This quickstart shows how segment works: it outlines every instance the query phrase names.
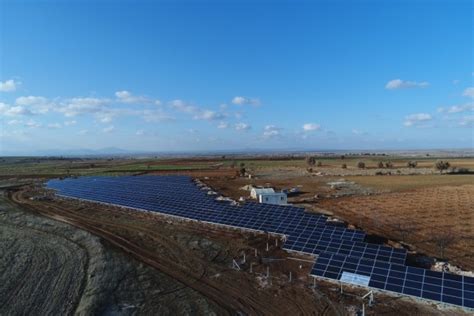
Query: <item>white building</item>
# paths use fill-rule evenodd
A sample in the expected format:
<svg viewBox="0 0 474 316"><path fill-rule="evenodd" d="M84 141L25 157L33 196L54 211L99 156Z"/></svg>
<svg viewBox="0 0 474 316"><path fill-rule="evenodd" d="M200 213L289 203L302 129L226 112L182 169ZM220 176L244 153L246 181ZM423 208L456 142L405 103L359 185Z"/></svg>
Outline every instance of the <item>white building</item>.
<svg viewBox="0 0 474 316"><path fill-rule="evenodd" d="M266 194L275 193L274 189L272 188L252 188L250 192L250 196L255 199L258 199L258 196L262 194Z"/></svg>
<svg viewBox="0 0 474 316"><path fill-rule="evenodd" d="M281 192L273 192L269 193L263 193L258 195L258 199L259 203L271 204L278 205L286 205L287 203L287 196L285 193Z"/></svg>

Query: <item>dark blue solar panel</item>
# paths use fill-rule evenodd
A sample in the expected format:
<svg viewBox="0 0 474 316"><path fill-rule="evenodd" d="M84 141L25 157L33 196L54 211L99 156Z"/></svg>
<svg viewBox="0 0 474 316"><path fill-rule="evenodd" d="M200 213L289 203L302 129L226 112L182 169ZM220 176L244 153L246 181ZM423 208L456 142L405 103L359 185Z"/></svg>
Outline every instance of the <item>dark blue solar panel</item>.
<svg viewBox="0 0 474 316"><path fill-rule="evenodd" d="M369 287L418 297L471 308L474 306L474 284L474 278L434 271L418 268L405 266L361 258L357 258L334 254L326 253L321 253L311 271L311 275L335 280L339 280L343 272L354 273L370 277Z"/></svg>
<svg viewBox="0 0 474 316"><path fill-rule="evenodd" d="M233 205L228 202L215 200L215 195L209 194L208 189L197 186L189 176L124 176L120 177L83 177L75 179L51 180L47 183L48 188L57 190L57 194L62 196L150 211L206 222L285 235L287 239L283 249L319 255L311 273L315 276L338 280L343 271L370 276L370 287L467 307L474 308L474 279L405 266L406 253L405 249L397 249L363 242L365 238L365 232L328 224L325 216L307 213L302 208L252 203L246 203L242 205Z"/></svg>

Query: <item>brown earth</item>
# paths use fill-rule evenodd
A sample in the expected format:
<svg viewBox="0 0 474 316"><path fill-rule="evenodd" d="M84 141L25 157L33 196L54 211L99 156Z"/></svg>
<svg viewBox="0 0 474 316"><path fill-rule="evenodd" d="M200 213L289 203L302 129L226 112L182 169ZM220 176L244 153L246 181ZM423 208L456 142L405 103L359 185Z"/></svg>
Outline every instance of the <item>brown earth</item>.
<svg viewBox="0 0 474 316"><path fill-rule="evenodd" d="M302 257L296 257L281 250L276 244L275 237L221 228L212 225L178 220L152 213L139 212L126 209L70 200L33 201L28 198L40 193L33 188L27 188L11 193L12 200L36 214L69 224L98 236L113 248L122 250L135 260L141 261L175 280L185 288L189 288L200 295L217 314L234 314L238 312L249 314L295 315L350 315L361 306L360 296L365 290L347 289L341 295L338 285L317 281L317 289L311 288L312 281L308 277L311 262L293 260L290 258L309 259ZM376 305L368 310L367 315L449 315L464 314L458 309L439 310L431 304L421 304L411 298L397 298L381 294L377 296ZM237 271L231 268L232 259L239 261L241 270ZM293 276L293 283L287 282L290 270ZM264 277L268 266L270 270L271 278ZM241 262L243 251L247 255L245 264ZM179 300L189 301L190 297L184 294ZM270 251L265 250L268 241L270 241ZM255 257L255 248L258 252Z"/></svg>
<svg viewBox="0 0 474 316"><path fill-rule="evenodd" d="M366 196L347 197L335 199L325 199L315 204L315 209L327 209L339 217L356 225L368 232L394 239L404 241L418 251L434 257L443 257L467 270L474 270L474 185L464 185L460 186L446 186ZM443 243L447 243L444 253L440 247Z"/></svg>

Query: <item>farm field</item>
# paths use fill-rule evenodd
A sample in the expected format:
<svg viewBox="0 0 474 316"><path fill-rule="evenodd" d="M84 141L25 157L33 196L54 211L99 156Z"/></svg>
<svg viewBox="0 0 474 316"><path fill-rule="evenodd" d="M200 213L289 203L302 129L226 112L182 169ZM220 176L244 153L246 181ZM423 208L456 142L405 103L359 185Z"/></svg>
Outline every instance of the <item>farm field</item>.
<svg viewBox="0 0 474 316"><path fill-rule="evenodd" d="M289 197L289 202L316 212L323 212L361 229L388 244L404 245L412 254L410 258L412 265L432 264L437 257L468 271L474 270L474 186L472 174L441 174L433 168L436 158L419 160L417 168L406 168L407 158L383 157L395 163L388 175L374 175L379 157L353 157L342 159L349 165L346 171L340 168L341 157L324 158L321 166L309 170L303 157L257 157L231 157L182 158L176 159L134 158L94 159L8 158L0 163L1 190L7 195L0 206L0 224L5 228L0 235L3 239L14 237L16 248L9 242L0 243L8 257L31 256L35 262L52 262L48 267L58 263L54 258L67 253L71 261L84 268L73 272L66 263L56 276L58 284L73 279L63 291L76 303L70 309L94 311L106 309L113 312L121 311L128 306L135 312L173 314L184 314L190 310L206 313L232 314L236 311L266 314L302 314L347 315L360 308L363 290L349 287L342 295L337 285L319 280L315 290L308 275L312 261L281 250L269 236L172 220L159 216L89 203L66 200L30 200L41 193L41 182L50 178L89 175L142 175L183 174L198 178L220 194L237 200L250 194L241 188L248 185L273 187L277 190L297 187L300 193ZM367 315L465 315L460 309L441 308L412 299L376 294L377 304L367 311ZM53 244L63 245L46 256L45 249L34 246L34 234L26 229L24 223L31 223L40 234L43 248ZM122 275L124 280L118 284L108 281L111 277L100 264L90 279L92 263L102 264L103 259L107 261L108 269ZM13 278L0 287L1 293L16 285L25 297L35 291ZM63 239L62 235L79 234L93 240L93 248L84 247L82 240ZM474 159L451 159L451 166L474 166ZM38 311L55 311L64 304L59 300L48 305L38 307ZM88 280L92 292L103 296L86 296L81 280ZM112 285L118 287L115 304L109 305ZM29 274L47 287L47 281L35 270ZM0 312L22 311L22 307L13 305L8 310L4 304ZM136 297L126 302L127 288L135 289ZM367 161L368 168L361 170L354 165L360 160ZM240 272L232 268L233 258L242 264ZM241 263L242 253L247 254L247 264ZM69 252L78 244L85 250ZM20 231L31 238L19 238L16 234ZM246 176L238 175L242 167L246 169ZM287 282L290 270L293 277L293 283ZM265 276L268 267L271 283ZM344 183L341 188L332 183ZM161 311L162 304L170 307ZM104 283L91 282L96 278ZM271 247L266 251L267 239ZM34 298L26 304L35 304ZM7 280L11 275L2 275Z"/></svg>
<svg viewBox="0 0 474 316"><path fill-rule="evenodd" d="M467 270L474 270L474 184L446 186L433 187L402 192L388 193L368 196L346 197L335 199L328 199L318 203L316 207L330 210L336 215L347 221L354 223L366 231L395 240L402 241L413 246L413 250L437 258L447 260Z"/></svg>

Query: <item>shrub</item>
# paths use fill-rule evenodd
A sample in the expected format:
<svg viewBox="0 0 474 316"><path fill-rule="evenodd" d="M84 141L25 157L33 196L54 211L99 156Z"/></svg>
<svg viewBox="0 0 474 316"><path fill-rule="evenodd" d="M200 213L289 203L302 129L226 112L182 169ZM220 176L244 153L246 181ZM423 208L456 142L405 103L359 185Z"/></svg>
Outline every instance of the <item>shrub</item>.
<svg viewBox="0 0 474 316"><path fill-rule="evenodd" d="M435 169L439 170L441 174L444 170L445 170L449 169L450 165L451 164L447 161L439 160L437 162L436 160L435 166L434 164Z"/></svg>
<svg viewBox="0 0 474 316"><path fill-rule="evenodd" d="M380 168L384 168L384 163L381 161L377 163L379 164L377 165L379 169Z"/></svg>
<svg viewBox="0 0 474 316"><path fill-rule="evenodd" d="M320 161L318 161L316 165L319 167L323 166L322 165L322 162Z"/></svg>
<svg viewBox="0 0 474 316"><path fill-rule="evenodd" d="M393 164L391 161L387 161L385 164L385 167L388 168L393 168L394 165Z"/></svg>
<svg viewBox="0 0 474 316"><path fill-rule="evenodd" d="M305 159L307 165L310 166L314 166L316 162L316 160L314 156L307 156Z"/></svg>
<svg viewBox="0 0 474 316"><path fill-rule="evenodd" d="M357 163L357 167L361 169L364 169L366 166L364 162L360 161Z"/></svg>
<svg viewBox="0 0 474 316"><path fill-rule="evenodd" d="M341 166L343 169L347 169L347 164L343 163L345 164L341 164L343 165Z"/></svg>
<svg viewBox="0 0 474 316"><path fill-rule="evenodd" d="M408 162L407 163L407 167L410 168L416 168L417 166L417 161L410 161Z"/></svg>

